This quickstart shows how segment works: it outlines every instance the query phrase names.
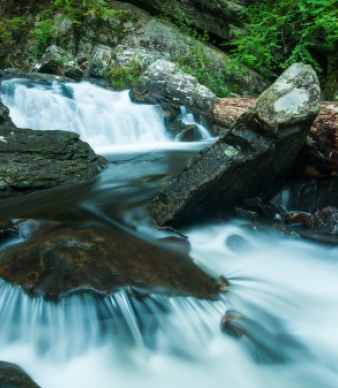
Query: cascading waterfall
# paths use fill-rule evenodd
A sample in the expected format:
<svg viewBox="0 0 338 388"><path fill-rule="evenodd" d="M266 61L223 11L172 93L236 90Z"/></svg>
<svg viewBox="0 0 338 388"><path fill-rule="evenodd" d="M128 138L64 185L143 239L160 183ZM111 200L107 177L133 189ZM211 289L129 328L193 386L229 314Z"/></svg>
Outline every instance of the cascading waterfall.
<svg viewBox="0 0 338 388"><path fill-rule="evenodd" d="M183 231L189 236L191 255L197 264L211 276L225 276L230 282L229 290L214 302L197 300L193 298L160 296L153 294L141 298L126 289L104 297L86 291L63 298L58 304L44 301L42 297L31 299L19 288L0 281L0 359L19 364L43 388L128 388L136 386L143 388L197 388L233 386L243 388L330 388L338 386L337 276L338 272L337 247L255 233L244 227L245 222L234 220L222 225L209 225ZM157 142L166 141L163 124L155 108L131 103L126 92L113 93L89 84L72 84L32 85L24 80L2 82L3 100L11 109L11 115L18 126L32 127L33 120L41 121L41 129L59 128L78 131L91 145L122 144L144 141ZM111 164L85 196L80 185L69 194L65 188L36 193L29 196L0 201L0 212L17 210L34 218L34 207L38 215L63 207L63 214L72 216L83 210L83 219L93 214L107 223L122 205L124 217L141 233L153 238L167 236L169 232L154 230L145 218L134 223L139 208L153 196L170 169L176 173L184 144L172 142L180 151L176 153L172 149L152 154L148 162L127 157L124 163ZM231 309L243 315L239 323L245 334L239 341L221 334L220 323L223 315ZM232 246L226 243L231 236L239 236L243 244Z"/></svg>
<svg viewBox="0 0 338 388"><path fill-rule="evenodd" d="M195 118L193 114L194 113L189 112L187 108L183 106L182 105L180 109L181 111L180 116L179 116L181 120L184 124L195 124L200 132L203 138L206 139L210 139L211 137L210 133L209 132L206 128L204 124L203 126L201 123L196 122Z"/></svg>
<svg viewBox="0 0 338 388"><path fill-rule="evenodd" d="M3 101L10 109L12 120L18 127L45 130L61 129L79 133L82 140L86 141L96 150L101 147L114 146L129 144L151 143L168 141L165 132L164 123L155 106L135 104L130 100L128 91L120 92L113 92L86 82L78 84L74 83L63 83L54 82L42 85L33 83L27 80L14 79L2 82L2 92L1 97Z"/></svg>

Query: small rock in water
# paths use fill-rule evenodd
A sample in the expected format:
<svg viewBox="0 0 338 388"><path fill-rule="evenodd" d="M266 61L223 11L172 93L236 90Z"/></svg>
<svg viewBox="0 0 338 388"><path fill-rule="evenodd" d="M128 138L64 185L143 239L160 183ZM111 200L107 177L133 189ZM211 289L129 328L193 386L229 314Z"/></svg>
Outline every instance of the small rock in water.
<svg viewBox="0 0 338 388"><path fill-rule="evenodd" d="M5 362L0 360L0 387L5 388L40 388L20 367L14 364Z"/></svg>
<svg viewBox="0 0 338 388"><path fill-rule="evenodd" d="M238 339L242 337L243 335L243 331L234 324L233 320L238 320L242 318L241 314L240 314L236 312L227 312L221 321L221 328L222 332L223 332L230 336Z"/></svg>
<svg viewBox="0 0 338 388"><path fill-rule="evenodd" d="M243 237L239 235L234 234L227 237L225 242L228 248L235 252L246 252L251 249L251 244Z"/></svg>
<svg viewBox="0 0 338 388"><path fill-rule="evenodd" d="M198 141L203 139L203 137L198 128L197 125L194 124L190 124L186 126L178 136L178 140L179 140L183 142L187 142Z"/></svg>

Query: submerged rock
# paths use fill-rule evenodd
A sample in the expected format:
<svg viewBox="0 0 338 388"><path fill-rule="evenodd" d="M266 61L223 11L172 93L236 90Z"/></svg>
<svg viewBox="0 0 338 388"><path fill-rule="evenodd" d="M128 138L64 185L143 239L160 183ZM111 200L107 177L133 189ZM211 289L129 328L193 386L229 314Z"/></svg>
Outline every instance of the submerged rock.
<svg viewBox="0 0 338 388"><path fill-rule="evenodd" d="M200 131L197 125L195 124L189 124L185 126L185 127L180 133L178 136L178 140L182 141L183 142L187 142L198 141L203 139L203 136Z"/></svg>
<svg viewBox="0 0 338 388"><path fill-rule="evenodd" d="M184 225L225 212L242 202L245 198L257 196L261 193L267 192L273 185L276 178L285 173L292 164L303 145L312 123L319 110L320 91L316 74L310 66L298 62L285 71L272 86L268 89L240 116L231 129L230 133L221 138L211 147L203 150L195 157L189 160L187 165L177 178L151 202L149 208L158 225L172 225L177 227Z"/></svg>
<svg viewBox="0 0 338 388"><path fill-rule="evenodd" d="M40 388L20 367L14 364L5 362L0 360L0 386L3 388Z"/></svg>
<svg viewBox="0 0 338 388"><path fill-rule="evenodd" d="M200 84L195 77L184 73L175 63L160 59L150 65L137 82L132 90L132 95L134 99L140 102L155 104L159 104L166 109L174 108L179 109L180 106L186 106L190 109L202 115L207 113L211 105L218 100L215 94L208 88Z"/></svg>
<svg viewBox="0 0 338 388"><path fill-rule="evenodd" d="M49 130L45 131L25 129L13 129L0 127L0 195L8 195L19 191L50 188L61 184L76 183L86 181L94 177L106 165L106 161L102 156L97 156L88 144L80 140L78 134L72 132L57 130Z"/></svg>
<svg viewBox="0 0 338 388"><path fill-rule="evenodd" d="M43 234L41 235L35 230L33 239L5 247L0 253L0 276L7 281L22 288L29 296L37 296L42 295L47 299L55 300L67 294L83 289L91 289L103 294L108 294L122 288L130 287L147 292L153 292L178 295L187 295L199 298L213 299L217 294L217 284L199 269L184 250L169 249L167 244L153 243L126 232L117 227L109 229L101 225L87 226L64 224L60 227L57 223L52 225L42 221L41 226Z"/></svg>

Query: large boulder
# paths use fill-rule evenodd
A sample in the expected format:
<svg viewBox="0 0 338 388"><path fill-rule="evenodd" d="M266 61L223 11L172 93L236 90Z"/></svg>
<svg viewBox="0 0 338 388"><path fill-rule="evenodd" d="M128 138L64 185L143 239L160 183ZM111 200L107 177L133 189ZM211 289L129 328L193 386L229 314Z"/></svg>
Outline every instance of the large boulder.
<svg viewBox="0 0 338 388"><path fill-rule="evenodd" d="M48 188L62 184L82 182L91 179L97 174L106 163L105 159L101 156L97 156L88 144L80 140L78 134L72 132L57 130L49 130L45 131L15 128L15 129L0 127L0 195L8 195L20 191Z"/></svg>
<svg viewBox="0 0 338 388"><path fill-rule="evenodd" d="M206 115L211 105L217 101L216 95L209 89L198 82L196 78L183 72L175 63L160 59L155 62L145 71L136 84L132 91L133 98L138 101L153 104L159 104L166 109L174 107L178 109L181 105L189 107L193 111L202 115Z"/></svg>
<svg viewBox="0 0 338 388"><path fill-rule="evenodd" d="M14 364L2 361L0 361L0 386L3 388L40 388L20 367Z"/></svg>
<svg viewBox="0 0 338 388"><path fill-rule="evenodd" d="M321 107L318 115L312 125L304 146L297 160L295 168L299 173L312 176L325 175L338 175L338 102L333 102L321 101ZM250 98L224 98L217 101L210 109L208 113L208 122L210 129L215 136L221 136L229 132L231 127L241 114L245 112L256 99Z"/></svg>
<svg viewBox="0 0 338 388"><path fill-rule="evenodd" d="M287 171L292 164L303 145L312 123L319 111L320 91L316 74L310 66L298 63L293 65L282 74L275 83L260 96L236 121L228 134L221 138L211 147L203 150L195 157L189 160L183 171L150 204L150 210L158 225L167 225L182 226L203 218L227 211L237 204L241 204L242 200L249 197L259 196L270 188L274 183L275 179Z"/></svg>
<svg viewBox="0 0 338 388"><path fill-rule="evenodd" d="M130 288L145 292L153 292L172 295L186 295L202 298L214 299L217 294L217 284L199 269L185 251L187 249L168 248L168 243L154 243L117 227L109 227L95 224L87 225L71 222L58 223L54 222L28 220L23 222L13 221L6 224L12 229L19 230L21 236L34 237L24 242L8 246L0 251L0 276L7 281L22 288L29 296L38 296L42 295L47 299L57 300L61 297L82 290L93 290L103 295L109 294L122 288Z"/></svg>

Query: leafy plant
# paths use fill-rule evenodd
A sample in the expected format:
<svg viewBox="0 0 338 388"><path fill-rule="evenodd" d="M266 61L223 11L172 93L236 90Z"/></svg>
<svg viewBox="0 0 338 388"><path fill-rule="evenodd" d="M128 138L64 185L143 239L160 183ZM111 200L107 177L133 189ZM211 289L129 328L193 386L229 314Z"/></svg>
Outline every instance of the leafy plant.
<svg viewBox="0 0 338 388"><path fill-rule="evenodd" d="M278 2L271 0L256 0L254 4L243 11L242 18L245 22L246 32L239 33L234 41L227 45L235 48L230 52L237 64L241 63L264 73L264 69L276 71L280 68L285 68L295 62L300 61L311 64L319 73L323 70L318 62L314 49L319 46L325 50L332 50L338 41L338 11L337 2L333 0L285 0Z"/></svg>
<svg viewBox="0 0 338 388"><path fill-rule="evenodd" d="M128 67L123 67L117 66L112 68L109 72L104 75L109 79L112 86L115 90L124 90L130 88L135 85L138 79L141 75L145 69L145 67L136 55L128 62Z"/></svg>

